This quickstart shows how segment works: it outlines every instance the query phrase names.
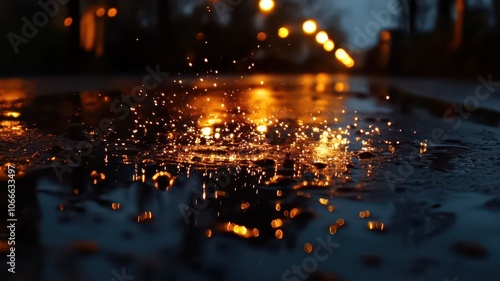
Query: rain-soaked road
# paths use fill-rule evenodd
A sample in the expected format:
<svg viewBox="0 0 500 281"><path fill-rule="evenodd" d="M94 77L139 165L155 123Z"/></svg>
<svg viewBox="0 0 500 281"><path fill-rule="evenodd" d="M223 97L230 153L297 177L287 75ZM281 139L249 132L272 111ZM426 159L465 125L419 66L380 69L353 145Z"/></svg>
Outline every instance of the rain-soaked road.
<svg viewBox="0 0 500 281"><path fill-rule="evenodd" d="M9 99L6 92L0 104L0 163L3 167L2 185L7 186L7 165L16 166L16 216L16 276L2 270L2 280L300 280L472 280L499 281L500 255L500 134L498 128L459 118L443 120L443 108L415 106L366 80L340 76L311 75L287 77L268 76L201 78L172 78L170 85L136 95L122 95L122 91L90 91ZM3 257L10 252L5 234L0 248ZM7 209L7 193L3 189L1 207Z"/></svg>

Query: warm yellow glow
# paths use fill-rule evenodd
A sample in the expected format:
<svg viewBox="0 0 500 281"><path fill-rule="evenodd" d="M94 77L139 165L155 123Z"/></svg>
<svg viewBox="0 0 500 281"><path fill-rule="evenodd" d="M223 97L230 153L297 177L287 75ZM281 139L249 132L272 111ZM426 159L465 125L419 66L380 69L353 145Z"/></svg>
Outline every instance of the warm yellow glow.
<svg viewBox="0 0 500 281"><path fill-rule="evenodd" d="M21 115L20 114L19 112L5 112L3 115L6 117L10 117L17 118Z"/></svg>
<svg viewBox="0 0 500 281"><path fill-rule="evenodd" d="M261 125L257 126L256 130L260 133L265 133L267 130L267 126L265 125Z"/></svg>
<svg viewBox="0 0 500 281"><path fill-rule="evenodd" d="M328 35L325 31L321 31L317 33L316 37L316 41L320 44L325 44L329 39Z"/></svg>
<svg viewBox="0 0 500 281"><path fill-rule="evenodd" d="M367 210L363 211L362 210L359 214L359 218L367 218L371 216L371 213Z"/></svg>
<svg viewBox="0 0 500 281"><path fill-rule="evenodd" d="M384 223L380 222L370 221L368 223L368 228L371 230L377 230L381 231L384 230L385 226Z"/></svg>
<svg viewBox="0 0 500 281"><path fill-rule="evenodd" d="M260 0L259 4L260 10L264 12L268 12L272 11L275 5L274 1L272 0Z"/></svg>
<svg viewBox="0 0 500 281"><path fill-rule="evenodd" d="M342 82L337 82L334 86L335 91L339 92L348 91L349 89L349 85Z"/></svg>
<svg viewBox="0 0 500 281"><path fill-rule="evenodd" d="M320 198L319 200L320 204L324 205L328 205L329 200L326 198Z"/></svg>
<svg viewBox="0 0 500 281"><path fill-rule="evenodd" d="M117 9L115 8L110 8L107 13L108 17L110 17L111 18L116 16L117 14Z"/></svg>
<svg viewBox="0 0 500 281"><path fill-rule="evenodd" d="M97 8L96 15L98 17L103 17L105 14L105 9L103 8L99 8L98 10Z"/></svg>
<svg viewBox="0 0 500 281"><path fill-rule="evenodd" d="M278 228L282 226L283 224L282 220L280 219L275 219L271 221L271 226L274 228Z"/></svg>
<svg viewBox="0 0 500 281"><path fill-rule="evenodd" d="M278 31L278 36L281 38L287 38L289 35L289 30L285 27L281 27Z"/></svg>
<svg viewBox="0 0 500 281"><path fill-rule="evenodd" d="M64 26L68 27L72 25L73 21L74 20L70 17L66 17L68 18L65 18L64 22Z"/></svg>
<svg viewBox="0 0 500 281"><path fill-rule="evenodd" d="M259 41L263 41L266 40L267 36L266 33L262 32L260 32L257 34L257 38Z"/></svg>
<svg viewBox="0 0 500 281"><path fill-rule="evenodd" d="M210 136L212 133L212 128L208 127L205 127L201 129L201 132L203 136Z"/></svg>
<svg viewBox="0 0 500 281"><path fill-rule="evenodd" d="M327 40L324 44L323 46L325 50L329 52L333 51L333 50L335 46L334 42L331 40Z"/></svg>
<svg viewBox="0 0 500 281"><path fill-rule="evenodd" d="M317 25L315 21L310 19L310 20L305 21L303 24L303 31L307 34L313 34L317 29Z"/></svg>
<svg viewBox="0 0 500 281"><path fill-rule="evenodd" d="M351 68L355 65L354 61L344 49L340 48L335 52L335 54L336 58L346 66L346 67Z"/></svg>

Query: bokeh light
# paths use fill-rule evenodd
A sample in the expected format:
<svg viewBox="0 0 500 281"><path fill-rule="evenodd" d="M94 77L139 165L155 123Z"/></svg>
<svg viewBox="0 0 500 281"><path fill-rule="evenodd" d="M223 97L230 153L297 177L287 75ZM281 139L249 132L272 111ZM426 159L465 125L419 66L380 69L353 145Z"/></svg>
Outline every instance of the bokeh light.
<svg viewBox="0 0 500 281"><path fill-rule="evenodd" d="M105 14L105 10L104 8L100 8L96 10L96 16L99 17L103 17Z"/></svg>
<svg viewBox="0 0 500 281"><path fill-rule="evenodd" d="M333 51L333 50L335 46L334 42L331 40L327 40L324 44L323 46L325 50L329 52Z"/></svg>
<svg viewBox="0 0 500 281"><path fill-rule="evenodd" d="M259 5L260 9L265 12L269 12L274 9L275 4L273 0L260 0Z"/></svg>
<svg viewBox="0 0 500 281"><path fill-rule="evenodd" d="M328 35L325 31L321 31L317 33L316 37L316 41L320 44L325 44L329 39Z"/></svg>
<svg viewBox="0 0 500 281"><path fill-rule="evenodd" d="M66 17L68 18L65 18L64 22L64 26L68 27L72 25L73 21L74 20L70 17Z"/></svg>
<svg viewBox="0 0 500 281"><path fill-rule="evenodd" d="M110 8L108 11L108 17L110 17L111 18L116 16L117 14L117 9L115 8Z"/></svg>
<svg viewBox="0 0 500 281"><path fill-rule="evenodd" d="M257 39L260 41L265 41L267 37L266 33L262 32L259 32L257 35Z"/></svg>
<svg viewBox="0 0 500 281"><path fill-rule="evenodd" d="M317 29L317 25L315 21L313 20L308 20L303 23L303 31L307 34L313 34Z"/></svg>
<svg viewBox="0 0 500 281"><path fill-rule="evenodd" d="M335 52L335 57L347 67L350 68L354 67L354 61L344 49L340 48Z"/></svg>
<svg viewBox="0 0 500 281"><path fill-rule="evenodd" d="M281 38L287 38L289 35L289 30L287 28L283 27L281 27L278 31L278 36Z"/></svg>

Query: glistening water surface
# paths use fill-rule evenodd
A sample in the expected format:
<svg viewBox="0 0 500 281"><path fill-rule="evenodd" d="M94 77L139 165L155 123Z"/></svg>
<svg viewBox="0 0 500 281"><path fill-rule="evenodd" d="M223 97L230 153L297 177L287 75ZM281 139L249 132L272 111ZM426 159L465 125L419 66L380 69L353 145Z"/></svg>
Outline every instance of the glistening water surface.
<svg viewBox="0 0 500 281"><path fill-rule="evenodd" d="M263 75L245 77L175 78L157 90L132 95L126 91L93 91L39 96L5 92L0 102L0 162L3 168L2 183L7 183L6 166L16 166L18 214L16 276L2 272L2 280L366 280L499 280L500 246L496 241L500 234L500 136L498 129L462 120L461 125L447 123L425 110L405 103L383 91L377 90L363 78L320 75L274 76ZM437 143L432 135L437 127L447 134ZM7 239L2 238L1 253L8 253Z"/></svg>

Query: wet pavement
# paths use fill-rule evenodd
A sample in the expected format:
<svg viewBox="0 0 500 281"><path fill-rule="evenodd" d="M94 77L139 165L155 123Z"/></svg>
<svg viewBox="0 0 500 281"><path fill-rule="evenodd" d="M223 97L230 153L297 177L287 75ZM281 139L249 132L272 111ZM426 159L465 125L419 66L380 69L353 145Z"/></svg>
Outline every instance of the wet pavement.
<svg viewBox="0 0 500 281"><path fill-rule="evenodd" d="M7 165L16 166L17 229L16 276L2 270L2 280L386 280L499 280L500 246L496 241L500 234L500 133L494 116L466 117L456 114L442 119L447 105L431 106L404 98L375 79L323 75L279 76L256 75L244 77L171 77L170 82L154 90L133 95L125 89L34 95L17 86L17 94L5 90L0 105L0 163L4 168L0 177L7 186ZM8 246L4 238L0 248L7 256ZM2 192L2 204L7 201L7 192Z"/></svg>

